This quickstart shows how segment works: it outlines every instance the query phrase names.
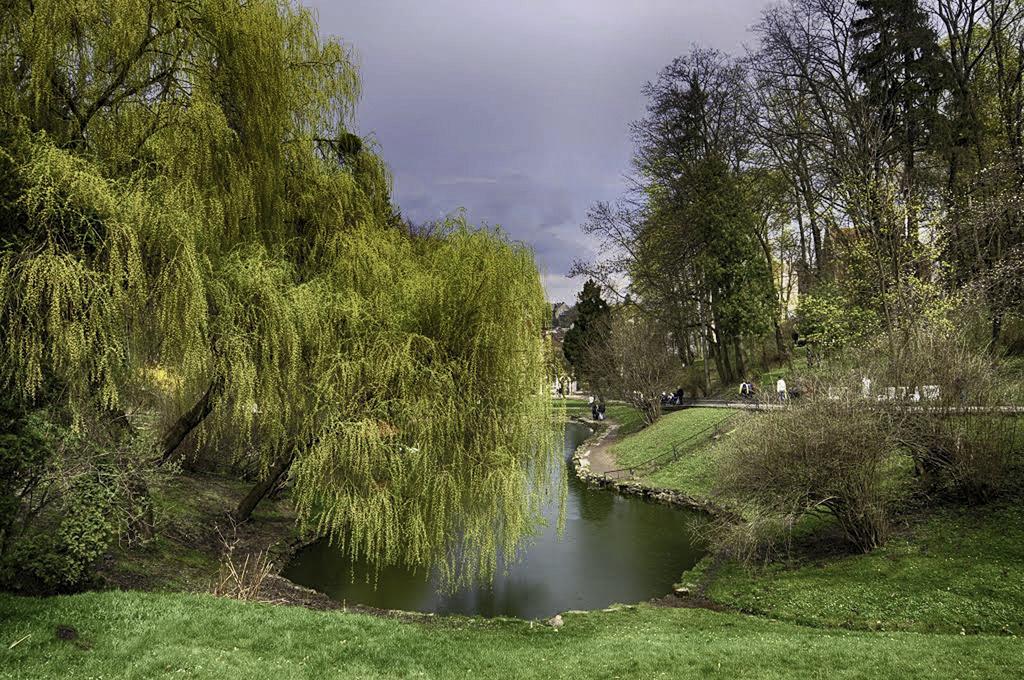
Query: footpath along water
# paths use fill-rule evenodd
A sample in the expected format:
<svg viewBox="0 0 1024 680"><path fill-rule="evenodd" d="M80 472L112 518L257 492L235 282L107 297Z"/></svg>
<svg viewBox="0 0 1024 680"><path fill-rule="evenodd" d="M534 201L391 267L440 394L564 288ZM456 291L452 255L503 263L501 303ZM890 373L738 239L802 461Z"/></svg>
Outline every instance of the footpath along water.
<svg viewBox="0 0 1024 680"><path fill-rule="evenodd" d="M590 435L590 429L580 423L568 423L565 430L564 455L566 463L556 474L569 476L564 533L557 536L557 502L544 509L549 526L527 547L521 560L497 576L493 584L465 588L453 594L438 592L436 579L397 568L382 571L375 586L367 581L367 567L362 564L351 565L348 559L324 540L299 552L281 575L297 583L320 591L337 600L388 609L483 616L513 616L527 619L544 618L565 610L602 608L614 603L634 603L667 594L684 570L694 566L704 553L691 528L699 514L620 495L608 490L590 488L575 477L568 463L575 448Z"/></svg>

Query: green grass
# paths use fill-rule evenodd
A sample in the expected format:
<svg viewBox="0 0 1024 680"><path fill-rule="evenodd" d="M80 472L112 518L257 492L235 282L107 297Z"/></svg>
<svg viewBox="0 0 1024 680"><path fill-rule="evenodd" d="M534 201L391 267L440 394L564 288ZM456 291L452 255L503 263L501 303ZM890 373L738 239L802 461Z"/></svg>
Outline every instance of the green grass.
<svg viewBox="0 0 1024 680"><path fill-rule="evenodd" d="M867 555L836 554L836 527L830 518L809 517L799 523L793 537L802 545L793 555L818 554L819 558L799 558L748 569L731 562L711 569L708 560L682 580L704 582L707 596L715 602L750 613L812 626L928 632L1001 634L1006 631L1024 635L1024 509L1014 501L969 509L948 506L924 509L899 519L903 525L888 544ZM743 422L758 415L736 412L726 426L726 433L716 442L703 441L677 461L640 480L647 485L681 490L693 496L707 497L715 482L716 460L732 438L744 436ZM728 417L728 412L694 409L668 415L654 426L621 441L613 449L622 464L631 464L671 449L670 443L706 426L708 419Z"/></svg>
<svg viewBox="0 0 1024 680"><path fill-rule="evenodd" d="M629 467L672 451L673 444L681 444L680 448L683 452L683 459L687 459L709 444L716 428L724 425L737 412L727 409L705 408L689 408L681 411L666 414L651 426L624 438L613 445L611 451L620 467Z"/></svg>
<svg viewBox="0 0 1024 680"><path fill-rule="evenodd" d="M742 431L741 424L753 415L746 412L730 412L719 408L719 412L732 413L730 417L720 423L721 436L716 442L705 438L700 444L691 446L684 456L649 475L643 481L652 486L683 491L694 497L705 498L711 494L715 481L717 462L725 447L729 446L734 436L741 436Z"/></svg>
<svg viewBox="0 0 1024 680"><path fill-rule="evenodd" d="M1024 510L1016 502L972 509L943 508L914 523L903 536L868 554L818 560L806 560L794 566L775 564L749 571L733 564L723 567L711 581L707 592L714 600L753 613L814 625L897 630L998 633L1009 630L1018 635L1024 634Z"/></svg>
<svg viewBox="0 0 1024 680"><path fill-rule="evenodd" d="M455 618L423 622L405 622L357 614L249 604L194 595L109 592L38 600L0 595L0 678L143 678L174 677L227 679L358 678L709 678L988 678L1011 677L1019 672L1024 646L1019 639L1007 637L825 631L734 614L643 606L611 612L566 615L562 630L520 621ZM59 641L54 633L58 625L75 626L80 636L76 641Z"/></svg>
<svg viewBox="0 0 1024 680"><path fill-rule="evenodd" d="M640 412L623 402L606 402L606 417L619 425L619 435L628 435L644 429L644 423ZM591 418L591 411L588 401L584 399L571 398L563 400L555 400L555 409L562 408L566 417L578 417Z"/></svg>

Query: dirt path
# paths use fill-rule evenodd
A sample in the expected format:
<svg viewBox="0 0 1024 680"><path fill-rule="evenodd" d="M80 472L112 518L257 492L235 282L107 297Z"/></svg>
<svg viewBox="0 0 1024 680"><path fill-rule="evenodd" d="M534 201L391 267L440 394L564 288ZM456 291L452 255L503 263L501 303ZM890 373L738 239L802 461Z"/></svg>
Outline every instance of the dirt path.
<svg viewBox="0 0 1024 680"><path fill-rule="evenodd" d="M618 434L619 424L609 420L603 421L607 428L581 453L580 458L592 473L600 475L619 468L617 463L610 449L620 438ZM586 420L587 425L599 425L593 421Z"/></svg>

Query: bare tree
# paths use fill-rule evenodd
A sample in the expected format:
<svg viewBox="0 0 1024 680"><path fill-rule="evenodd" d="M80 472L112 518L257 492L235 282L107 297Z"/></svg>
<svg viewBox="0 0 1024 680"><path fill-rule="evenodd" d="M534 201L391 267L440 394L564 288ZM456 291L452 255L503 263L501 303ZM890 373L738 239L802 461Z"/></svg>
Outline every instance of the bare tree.
<svg viewBox="0 0 1024 680"><path fill-rule="evenodd" d="M639 411L647 425L655 422L661 415L661 396L663 392L674 390L680 378L681 366L667 331L659 324L646 317L630 306L619 306L613 313L609 321L608 332L601 335L602 340L587 348L595 386L600 394L625 401Z"/></svg>

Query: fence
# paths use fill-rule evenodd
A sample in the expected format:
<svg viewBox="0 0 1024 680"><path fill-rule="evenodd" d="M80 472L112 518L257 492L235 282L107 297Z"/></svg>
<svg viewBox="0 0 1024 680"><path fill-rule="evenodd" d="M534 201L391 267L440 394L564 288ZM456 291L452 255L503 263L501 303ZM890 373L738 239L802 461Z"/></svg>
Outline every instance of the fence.
<svg viewBox="0 0 1024 680"><path fill-rule="evenodd" d="M724 423L729 422L727 419L711 425L689 436L678 442L672 444L672 450L663 454L650 458L628 467L608 471L602 476L611 481L636 478L637 474L647 475L652 473L658 469L676 461L686 453L684 445L695 440L705 434L713 430L719 430Z"/></svg>

